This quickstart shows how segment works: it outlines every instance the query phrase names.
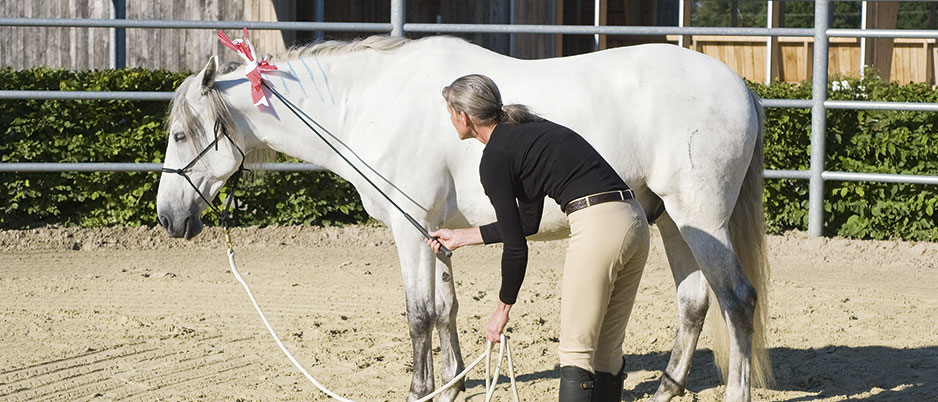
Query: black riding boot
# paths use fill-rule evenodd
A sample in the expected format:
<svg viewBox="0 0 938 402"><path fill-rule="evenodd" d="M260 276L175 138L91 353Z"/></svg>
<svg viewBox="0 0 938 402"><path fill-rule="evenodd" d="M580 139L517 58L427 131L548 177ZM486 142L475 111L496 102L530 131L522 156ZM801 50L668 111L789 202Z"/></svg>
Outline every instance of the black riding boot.
<svg viewBox="0 0 938 402"><path fill-rule="evenodd" d="M588 402L592 401L594 388L595 376L587 370L574 366L562 366L560 370L561 377L560 381L559 402Z"/></svg>
<svg viewBox="0 0 938 402"><path fill-rule="evenodd" d="M596 375L595 387L591 402L617 402L621 401L624 380L626 376L624 361L622 367L617 375L604 372L597 372Z"/></svg>

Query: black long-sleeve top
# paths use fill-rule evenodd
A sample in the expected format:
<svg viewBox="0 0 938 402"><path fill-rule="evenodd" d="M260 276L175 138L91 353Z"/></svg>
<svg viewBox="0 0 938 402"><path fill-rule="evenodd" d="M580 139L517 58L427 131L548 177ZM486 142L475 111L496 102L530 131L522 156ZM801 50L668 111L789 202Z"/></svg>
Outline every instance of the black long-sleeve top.
<svg viewBox="0 0 938 402"><path fill-rule="evenodd" d="M503 251L501 264L502 280L499 297L505 304L514 304L524 278L527 262L526 236L537 233L543 210L544 197L549 196L563 208L568 202L580 197L602 192L629 189L624 182L594 148L574 131L548 120L516 124L498 123L484 149L480 165L481 183L495 210L497 221L480 227L480 233L485 244L503 242Z"/></svg>

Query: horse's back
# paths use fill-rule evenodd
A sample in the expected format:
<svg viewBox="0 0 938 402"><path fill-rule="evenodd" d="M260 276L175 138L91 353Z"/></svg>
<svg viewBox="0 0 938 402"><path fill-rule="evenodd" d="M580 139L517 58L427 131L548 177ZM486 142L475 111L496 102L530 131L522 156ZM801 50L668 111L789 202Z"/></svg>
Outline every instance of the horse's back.
<svg viewBox="0 0 938 402"><path fill-rule="evenodd" d="M670 45L641 45L553 59L521 60L504 56L454 38L430 39L413 52L414 62L429 68L439 88L464 74L479 73L490 76L499 85L505 103L524 103L546 118L571 128L588 140L631 186L642 191L650 190L658 196L684 193L722 185L718 179L746 169L757 134L756 114L746 85L738 75L719 61L696 52ZM456 195L478 194L481 199L459 199L460 209L471 224L489 223L495 219L477 181L479 149L457 145L454 140L452 158L461 160L450 165L458 179ZM547 207L541 230L562 233L566 220L556 207ZM469 192L459 191L460 187L473 189Z"/></svg>
<svg viewBox="0 0 938 402"><path fill-rule="evenodd" d="M708 56L672 45L654 44L620 48L578 56L542 61L545 66L571 76L555 82L555 93L543 101L536 97L530 98L535 109L547 111L544 116L570 127L586 138L631 186L641 189L648 188L658 196L700 190L716 191L742 180L740 174L748 165L758 132L758 110L744 81L724 64Z"/></svg>

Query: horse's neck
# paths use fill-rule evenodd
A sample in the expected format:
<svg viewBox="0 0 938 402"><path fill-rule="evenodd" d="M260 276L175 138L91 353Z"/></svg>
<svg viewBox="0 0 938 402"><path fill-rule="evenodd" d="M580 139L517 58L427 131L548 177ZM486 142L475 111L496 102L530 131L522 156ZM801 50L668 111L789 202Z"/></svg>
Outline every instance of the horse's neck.
<svg viewBox="0 0 938 402"><path fill-rule="evenodd" d="M285 65L287 74L265 74L264 80L277 92L300 109L301 113L295 113L273 94L268 92L271 108L253 106L250 102L247 85L240 85L229 92L229 100L242 112L258 139L268 147L276 151L317 165L347 178L351 173L348 166L300 117L304 112L311 120L305 119L323 137L344 154L349 155L346 145L353 148L362 141L355 138L356 132L349 127L351 119L362 118L360 110L368 100L359 89L367 85L368 75L352 77L362 68L352 65L356 60L340 56L310 56L278 63L279 67Z"/></svg>

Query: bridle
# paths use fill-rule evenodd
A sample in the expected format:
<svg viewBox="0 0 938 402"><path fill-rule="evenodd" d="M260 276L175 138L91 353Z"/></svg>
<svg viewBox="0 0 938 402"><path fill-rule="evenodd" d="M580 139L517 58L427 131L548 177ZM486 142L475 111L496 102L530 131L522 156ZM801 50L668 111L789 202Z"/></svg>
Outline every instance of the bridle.
<svg viewBox="0 0 938 402"><path fill-rule="evenodd" d="M237 186L245 169L244 165L245 155L243 151L229 135L225 126L216 118L214 129L214 140L203 149L183 168L175 169L162 167L161 171L165 173L173 173L183 176L200 197L217 215L225 230L227 240L227 230L229 226L229 220L234 212L232 205ZM235 181L232 187L232 191L223 210L218 209L195 185L187 173L211 148L217 149L219 138L219 130L224 137L228 139L241 155L241 161L237 170L234 175ZM315 121L296 105L291 102L276 90L262 81L262 85L266 88L279 100L302 122L321 139L324 143L353 169L369 184L392 205L427 239L434 239L426 229L392 199L351 161L320 133L309 121ZM448 258L452 255L451 251L441 244L439 252Z"/></svg>
<svg viewBox="0 0 938 402"><path fill-rule="evenodd" d="M187 164L183 167L177 169L162 167L161 171L165 173L170 173L177 174L183 177L199 196L215 213L218 217L220 222L227 231L229 224L229 219L233 217L235 209L232 208L236 190L244 171L250 171L244 167L245 154L241 148L230 136L225 126L217 118L214 127L214 139L204 148ZM233 174L234 180L231 193L223 209L217 208L199 189L193 182L188 174L190 169L213 148L218 151L219 132L231 143L241 156L241 160L237 171Z"/></svg>

